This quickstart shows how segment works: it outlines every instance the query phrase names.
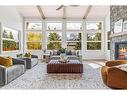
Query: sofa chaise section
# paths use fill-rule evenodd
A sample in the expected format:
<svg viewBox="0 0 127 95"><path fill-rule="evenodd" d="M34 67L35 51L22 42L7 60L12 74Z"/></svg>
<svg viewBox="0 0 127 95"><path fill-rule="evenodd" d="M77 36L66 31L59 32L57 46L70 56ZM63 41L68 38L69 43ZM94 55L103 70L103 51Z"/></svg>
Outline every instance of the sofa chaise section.
<svg viewBox="0 0 127 95"><path fill-rule="evenodd" d="M26 62L22 60L16 59L13 58L13 65L9 67L7 67L0 65L0 84L1 86L7 84L21 75L24 74L25 70L26 72L26 68L25 65L26 67Z"/></svg>

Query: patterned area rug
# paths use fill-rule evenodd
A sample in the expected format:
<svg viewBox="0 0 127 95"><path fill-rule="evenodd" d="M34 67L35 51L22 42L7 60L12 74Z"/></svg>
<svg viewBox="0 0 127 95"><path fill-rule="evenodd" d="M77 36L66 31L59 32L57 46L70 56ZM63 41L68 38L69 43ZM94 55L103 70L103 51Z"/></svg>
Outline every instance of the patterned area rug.
<svg viewBox="0 0 127 95"><path fill-rule="evenodd" d="M31 69L26 71L25 74L24 74L8 84L0 88L3 89L111 89L104 85L101 76L101 71L100 73L101 66L97 64L88 62L89 61L85 62L85 61L83 62L84 66L84 73L82 74L47 74L46 71L46 63L43 63L41 62L37 65Z"/></svg>

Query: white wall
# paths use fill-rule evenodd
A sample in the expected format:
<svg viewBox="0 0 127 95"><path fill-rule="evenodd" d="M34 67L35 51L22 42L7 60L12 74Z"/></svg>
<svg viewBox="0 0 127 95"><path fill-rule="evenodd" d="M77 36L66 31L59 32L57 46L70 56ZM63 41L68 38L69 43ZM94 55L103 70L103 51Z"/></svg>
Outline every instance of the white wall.
<svg viewBox="0 0 127 95"><path fill-rule="evenodd" d="M107 41L107 35L106 32L110 31L110 12L108 13L107 16L105 17L105 40ZM105 58L106 60L110 60L110 50L107 50L107 44L105 45ZM107 43L107 42L106 42Z"/></svg>
<svg viewBox="0 0 127 95"><path fill-rule="evenodd" d="M18 53L21 53L22 52L23 44L22 45L23 41L23 34L22 36L23 32L23 26L22 28L23 24L23 18L18 12L15 7L9 6L0 6L0 22L2 26L8 27L13 29L21 31L20 32L21 41L20 39L21 43L20 41L21 45L21 50L20 50L16 52L17 51L13 52L15 51L11 52L1 52L0 56L1 55L7 56L5 55L10 56L15 56L17 52Z"/></svg>

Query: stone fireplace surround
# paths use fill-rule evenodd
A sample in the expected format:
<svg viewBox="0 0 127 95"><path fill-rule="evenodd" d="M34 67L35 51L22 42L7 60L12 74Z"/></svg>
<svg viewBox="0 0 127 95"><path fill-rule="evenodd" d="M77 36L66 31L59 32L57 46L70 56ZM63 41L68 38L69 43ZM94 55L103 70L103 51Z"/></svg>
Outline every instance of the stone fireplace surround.
<svg viewBox="0 0 127 95"><path fill-rule="evenodd" d="M127 32L122 32L121 30L121 33L114 33L113 35L114 27L114 23L119 20L122 19L127 18L127 6L125 5L126 6L122 5L114 5L110 6L110 30L112 33L110 37L110 47L111 45L110 49L111 47L110 54L110 58L111 60L115 60L115 43L122 42L126 42L127 40Z"/></svg>
<svg viewBox="0 0 127 95"><path fill-rule="evenodd" d="M116 60L116 48L117 48L115 44L122 43L123 43L127 42L127 34L121 35L116 35L116 33L114 37L114 35L111 35L111 51L110 52L111 60ZM121 32L121 34L122 34L122 33Z"/></svg>

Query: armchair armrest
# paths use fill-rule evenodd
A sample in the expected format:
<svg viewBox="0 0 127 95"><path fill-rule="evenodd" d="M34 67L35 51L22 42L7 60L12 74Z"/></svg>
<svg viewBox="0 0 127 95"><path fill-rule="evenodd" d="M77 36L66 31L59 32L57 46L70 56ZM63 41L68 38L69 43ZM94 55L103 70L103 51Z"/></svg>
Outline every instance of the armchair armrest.
<svg viewBox="0 0 127 95"><path fill-rule="evenodd" d="M0 85L5 85L7 81L5 80L7 80L6 67L1 65L0 66Z"/></svg>
<svg viewBox="0 0 127 95"><path fill-rule="evenodd" d="M123 64L127 64L127 60L115 60L113 61L108 61L106 62L106 66L112 67L110 66L115 66Z"/></svg>
<svg viewBox="0 0 127 95"><path fill-rule="evenodd" d="M127 83L126 85L127 81L127 72L120 69L116 67L110 67L112 68L108 68L107 73L108 73L107 82L110 87L116 87L123 88L127 87Z"/></svg>
<svg viewBox="0 0 127 95"><path fill-rule="evenodd" d="M38 56L36 55L31 55L31 58L38 58Z"/></svg>
<svg viewBox="0 0 127 95"><path fill-rule="evenodd" d="M14 65L18 65L19 64L20 65L21 64L25 66L26 69L26 61L25 60L13 58L12 61L13 59L13 63Z"/></svg>

